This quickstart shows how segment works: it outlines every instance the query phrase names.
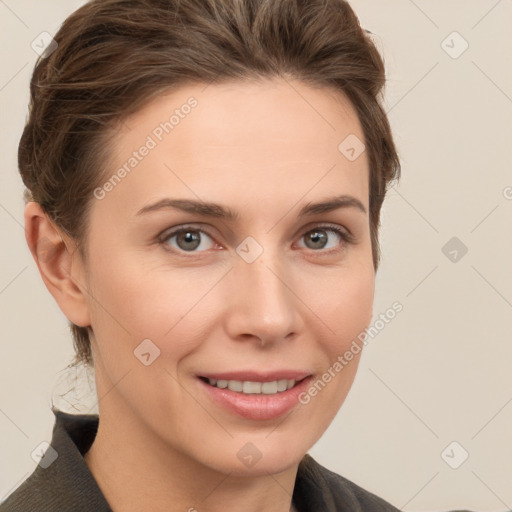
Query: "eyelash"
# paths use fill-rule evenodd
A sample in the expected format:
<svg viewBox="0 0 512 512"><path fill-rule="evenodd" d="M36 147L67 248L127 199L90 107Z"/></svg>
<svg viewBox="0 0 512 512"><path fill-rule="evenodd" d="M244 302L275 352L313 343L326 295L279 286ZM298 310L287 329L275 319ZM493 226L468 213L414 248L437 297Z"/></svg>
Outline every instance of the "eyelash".
<svg viewBox="0 0 512 512"><path fill-rule="evenodd" d="M191 251L177 250L168 245L168 241L175 236L181 233L190 231L195 232L199 232L205 234L213 240L217 244L214 237L207 230L193 226L183 226L170 232L163 231L157 238L158 242L164 247L164 249L170 252L188 257L187 254L194 255L200 254L208 251ZM302 234L300 238L316 230L321 230L335 232L343 241L342 246L347 245L355 244L355 237L347 231L345 231L336 226L325 224L323 225L319 225L309 229ZM314 253L331 254L343 250L343 246L326 250L321 249L317 250L311 249L309 250Z"/></svg>

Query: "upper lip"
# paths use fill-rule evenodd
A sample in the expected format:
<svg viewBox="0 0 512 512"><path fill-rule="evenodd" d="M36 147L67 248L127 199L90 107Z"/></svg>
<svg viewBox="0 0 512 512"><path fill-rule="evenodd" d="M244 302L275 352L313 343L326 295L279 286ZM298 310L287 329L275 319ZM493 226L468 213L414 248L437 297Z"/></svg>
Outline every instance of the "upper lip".
<svg viewBox="0 0 512 512"><path fill-rule="evenodd" d="M270 382L285 379L292 379L296 381L299 381L311 375L310 372L294 370L285 369L279 370L265 372L250 370L223 372L202 373L198 376L210 379L225 380L250 381L257 382Z"/></svg>

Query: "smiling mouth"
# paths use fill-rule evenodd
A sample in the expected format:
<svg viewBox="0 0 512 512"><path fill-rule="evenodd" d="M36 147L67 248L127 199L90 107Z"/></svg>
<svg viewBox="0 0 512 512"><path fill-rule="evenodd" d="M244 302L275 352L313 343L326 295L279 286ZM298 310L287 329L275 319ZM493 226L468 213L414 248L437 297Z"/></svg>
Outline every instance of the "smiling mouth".
<svg viewBox="0 0 512 512"><path fill-rule="evenodd" d="M256 381L225 380L221 379L215 379L203 377L198 377L204 382L213 387L221 389L228 389L232 391L247 395L256 394L273 395L282 393L291 389L308 377L304 377L303 379L297 381L293 379L282 379L271 381L260 382Z"/></svg>

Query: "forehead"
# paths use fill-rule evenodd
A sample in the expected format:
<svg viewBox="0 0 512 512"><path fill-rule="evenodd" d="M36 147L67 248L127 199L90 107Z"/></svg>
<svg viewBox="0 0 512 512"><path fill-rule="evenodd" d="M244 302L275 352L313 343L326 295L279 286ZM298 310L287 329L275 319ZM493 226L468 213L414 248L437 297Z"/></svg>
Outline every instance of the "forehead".
<svg viewBox="0 0 512 512"><path fill-rule="evenodd" d="M249 199L258 196L261 204L277 200L297 202L301 195L315 188L316 196L334 192L355 194L367 205L368 181L368 160L364 151L355 159L349 159L343 151L346 140L364 142L364 135L355 109L342 93L325 88L314 88L301 82L276 79L257 81L238 81L210 84L190 84L155 98L136 113L125 119L110 148L112 158L106 173L107 178L124 166L123 180L109 195L109 201L122 201L136 209L144 201L154 200L168 193L211 200L225 198L230 191L237 191L237 197Z"/></svg>
<svg viewBox="0 0 512 512"><path fill-rule="evenodd" d="M170 92L159 95L135 113L124 119L122 128L116 132L127 143L136 143L141 131L153 134L158 140L173 131L173 138L178 139L182 133L187 137L194 129L194 138L203 142L232 145L236 142L247 148L274 141L280 144L285 143L286 134L294 135L292 141L311 140L317 144L322 137L326 146L351 133L364 137L355 108L343 93L326 87L313 87L300 81L275 78L271 79L232 81L210 84L188 84ZM329 132L332 137L324 138Z"/></svg>

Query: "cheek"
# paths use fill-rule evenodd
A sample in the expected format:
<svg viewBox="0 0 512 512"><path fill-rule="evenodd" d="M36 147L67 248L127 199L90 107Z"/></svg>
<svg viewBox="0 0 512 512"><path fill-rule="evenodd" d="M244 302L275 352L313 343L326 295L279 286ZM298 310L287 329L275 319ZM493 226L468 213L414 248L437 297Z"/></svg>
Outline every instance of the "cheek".
<svg viewBox="0 0 512 512"><path fill-rule="evenodd" d="M365 330L371 321L373 309L375 278L372 264L362 261L356 265L351 265L333 272L330 276L314 279L315 285L315 292L309 294L311 308L317 315L326 328L325 349L332 361L347 349L355 338Z"/></svg>
<svg viewBox="0 0 512 512"><path fill-rule="evenodd" d="M344 269L339 269L327 280L316 279L317 291L311 298L316 303L311 307L322 321L312 321L316 326L317 334L321 332L326 334L317 336L318 348L322 363L317 369L316 377L309 387L299 399L304 406L306 421L310 421L316 436L320 437L330 424L345 400L354 381L364 344L357 338L371 322L374 296L374 273L372 264L368 265L364 258L354 265L347 265Z"/></svg>
<svg viewBox="0 0 512 512"><path fill-rule="evenodd" d="M207 318L203 309L202 298L206 296L222 275L222 269L210 270L207 274L176 268L164 268L161 264L155 265L149 257L127 256L117 253L113 247L108 263L101 256L95 259L92 266L91 297L90 305L93 329L98 340L109 340L108 347L110 354L122 357L121 351L133 357L133 350L145 339L151 339L161 351L165 355L176 361L195 348L201 329Z"/></svg>
<svg viewBox="0 0 512 512"><path fill-rule="evenodd" d="M337 331L344 340L355 338L366 328L371 321L373 311L374 289L374 276L373 271L365 271L355 272L344 281L342 288L343 290L338 304L334 311L338 319Z"/></svg>
<svg viewBox="0 0 512 512"><path fill-rule="evenodd" d="M158 332L154 327L159 325L158 320L162 318L163 311L159 308L160 301L155 295L159 291L154 289L153 276L126 256L125 251L121 251L115 244L104 246L98 241L96 245L91 244L90 278L89 282L90 292L91 325L104 356L107 352L121 356L121 350L129 354L143 339L157 337ZM103 251L98 250L99 245L103 247ZM128 345L132 350L126 350ZM108 339L108 343L103 342Z"/></svg>

